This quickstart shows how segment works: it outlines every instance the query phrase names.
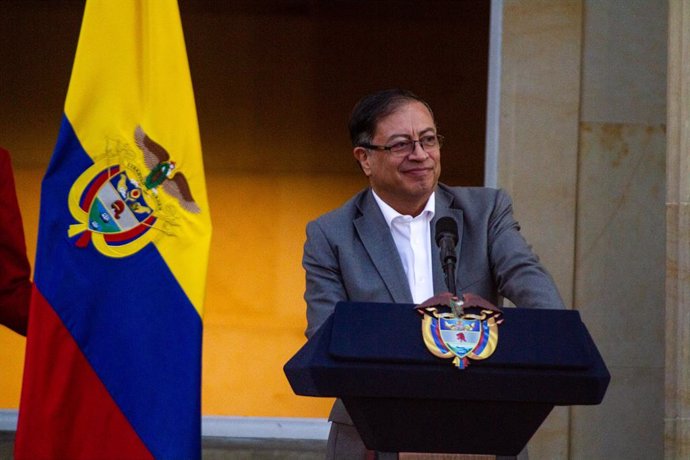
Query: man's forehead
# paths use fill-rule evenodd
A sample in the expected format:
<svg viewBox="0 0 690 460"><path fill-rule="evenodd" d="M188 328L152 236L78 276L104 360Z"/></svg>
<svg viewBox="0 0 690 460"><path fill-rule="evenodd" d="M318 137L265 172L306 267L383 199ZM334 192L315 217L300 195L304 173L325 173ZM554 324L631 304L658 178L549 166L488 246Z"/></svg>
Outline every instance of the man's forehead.
<svg viewBox="0 0 690 460"><path fill-rule="evenodd" d="M418 101L411 101L401 105L395 109L389 114L380 118L376 124L375 134L395 135L399 129L399 134L403 135L407 134L412 122L414 125L415 132L435 131L435 122L432 114L424 104Z"/></svg>

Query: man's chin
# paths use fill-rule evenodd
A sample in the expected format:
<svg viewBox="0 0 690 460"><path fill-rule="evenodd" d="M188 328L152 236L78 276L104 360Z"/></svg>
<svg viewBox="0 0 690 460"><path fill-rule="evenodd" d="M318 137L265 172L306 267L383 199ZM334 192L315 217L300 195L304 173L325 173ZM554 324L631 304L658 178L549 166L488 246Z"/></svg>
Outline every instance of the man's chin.
<svg viewBox="0 0 690 460"><path fill-rule="evenodd" d="M431 177L420 177L420 178L407 181L407 188L412 194L418 195L431 194L436 186L436 180Z"/></svg>
<svg viewBox="0 0 690 460"><path fill-rule="evenodd" d="M422 184L415 184L407 189L407 194L410 199L417 200L426 200L431 195L435 188L435 183L426 183Z"/></svg>

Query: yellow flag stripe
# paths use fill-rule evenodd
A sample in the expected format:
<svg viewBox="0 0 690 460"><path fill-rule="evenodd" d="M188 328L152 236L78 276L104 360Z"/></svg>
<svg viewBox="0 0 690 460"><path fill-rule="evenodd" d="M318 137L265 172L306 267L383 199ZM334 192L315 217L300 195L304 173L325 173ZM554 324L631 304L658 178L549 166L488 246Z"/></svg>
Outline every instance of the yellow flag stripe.
<svg viewBox="0 0 690 460"><path fill-rule="evenodd" d="M196 214L177 208L173 236L158 239L155 243L162 256L194 306L202 315L211 228L195 104L179 13L176 0L134 1L88 1L65 107L65 112L86 152L95 160L105 154L108 143L121 142L130 145L133 155L143 154L135 145L134 133L137 126L141 126L148 136L166 149L179 172L187 179L193 198L202 211Z"/></svg>

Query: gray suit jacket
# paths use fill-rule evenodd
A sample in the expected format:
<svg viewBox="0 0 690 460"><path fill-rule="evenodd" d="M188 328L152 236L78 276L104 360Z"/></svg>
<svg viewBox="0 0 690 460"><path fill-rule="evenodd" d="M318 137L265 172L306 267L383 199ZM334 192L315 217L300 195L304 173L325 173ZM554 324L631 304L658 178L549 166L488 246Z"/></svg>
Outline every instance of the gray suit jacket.
<svg viewBox="0 0 690 460"><path fill-rule="evenodd" d="M307 239L304 247L303 264L306 272L307 338L312 335L333 311L336 303L343 300L377 302L413 303L411 292L391 233L370 189L365 189L339 208L307 224ZM458 224L459 239L456 249L457 256L456 283L458 294L474 293L497 305L502 297L509 298L517 307L544 308L564 308L563 302L553 281L520 233L518 224L512 216L512 201L504 191L486 188L452 187L439 184L436 190L435 216L431 223L432 235L437 219L450 215ZM437 246L432 238L431 245L435 295L447 291ZM330 415L333 420L347 423L349 418L339 417L337 410Z"/></svg>

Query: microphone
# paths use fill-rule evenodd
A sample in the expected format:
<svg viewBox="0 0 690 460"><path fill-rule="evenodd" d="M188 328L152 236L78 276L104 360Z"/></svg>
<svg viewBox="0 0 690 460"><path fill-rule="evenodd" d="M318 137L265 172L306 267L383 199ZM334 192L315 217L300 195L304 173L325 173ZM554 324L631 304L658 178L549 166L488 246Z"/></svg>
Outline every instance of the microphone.
<svg viewBox="0 0 690 460"><path fill-rule="evenodd" d="M455 248L458 241L458 230L456 221L450 217L441 217L436 223L436 229L435 240L440 249L441 262L445 276L446 284L451 294L456 295L455 276L455 268L457 260L455 252Z"/></svg>

